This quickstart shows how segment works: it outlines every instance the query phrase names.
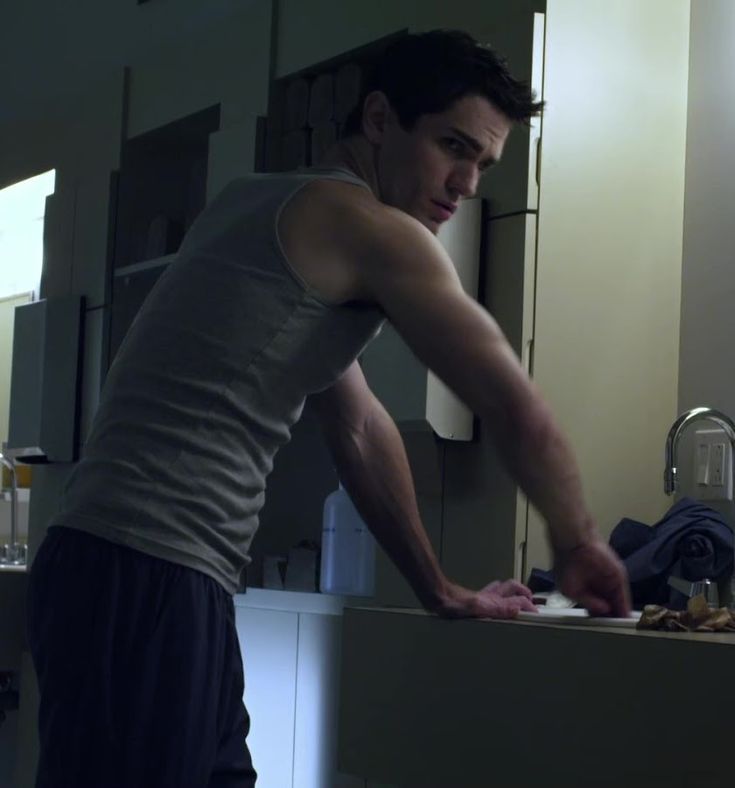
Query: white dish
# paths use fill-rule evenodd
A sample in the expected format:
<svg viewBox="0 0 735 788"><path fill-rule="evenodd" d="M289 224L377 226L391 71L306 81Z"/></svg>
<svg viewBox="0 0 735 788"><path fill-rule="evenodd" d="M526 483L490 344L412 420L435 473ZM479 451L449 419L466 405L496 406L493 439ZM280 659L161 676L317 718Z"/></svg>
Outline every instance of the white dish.
<svg viewBox="0 0 735 788"><path fill-rule="evenodd" d="M590 616L587 610L579 608L546 608L540 606L537 613L522 611L517 616L517 620L546 624L587 625L594 626L621 627L634 628L641 615L640 611L633 611L628 618L602 617L596 617Z"/></svg>

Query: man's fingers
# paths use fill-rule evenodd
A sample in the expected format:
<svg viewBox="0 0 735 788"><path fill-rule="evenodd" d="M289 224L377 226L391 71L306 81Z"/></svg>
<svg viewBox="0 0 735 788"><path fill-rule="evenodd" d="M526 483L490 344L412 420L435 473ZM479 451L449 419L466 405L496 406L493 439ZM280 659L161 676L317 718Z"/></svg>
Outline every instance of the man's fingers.
<svg viewBox="0 0 735 788"><path fill-rule="evenodd" d="M533 595L530 589L526 586L518 581L511 579L509 579L500 584L498 591L505 597L517 596L521 596L530 600Z"/></svg>
<svg viewBox="0 0 735 788"><path fill-rule="evenodd" d="M577 601L585 608L586 608L591 616L609 616L613 611L611 604L603 598L592 594L583 594L585 595L580 595Z"/></svg>
<svg viewBox="0 0 735 788"><path fill-rule="evenodd" d="M508 619L513 618L517 615L521 608L520 598L516 597L512 598L505 598L497 595L494 597L485 597L481 599L481 603L475 611L473 615L494 619Z"/></svg>
<svg viewBox="0 0 735 788"><path fill-rule="evenodd" d="M517 595L505 598L506 603L515 611L514 615L521 611L534 612L538 612L537 608L529 598L524 595Z"/></svg>
<svg viewBox="0 0 735 788"><path fill-rule="evenodd" d="M496 580L495 582L486 587L489 590L506 597L517 596L523 596L529 599L534 596L532 590L516 580L504 580L500 582Z"/></svg>
<svg viewBox="0 0 735 788"><path fill-rule="evenodd" d="M619 617L628 617L631 612L631 607L629 586L626 578L614 591L611 601L613 614Z"/></svg>
<svg viewBox="0 0 735 788"><path fill-rule="evenodd" d="M512 596L499 599L497 603L497 610L500 612L492 617L513 618L517 616L520 611L534 612L538 612L536 606L525 596Z"/></svg>
<svg viewBox="0 0 735 788"><path fill-rule="evenodd" d="M517 598L519 601L521 610L531 612L538 612L538 609L529 598L525 596L518 596Z"/></svg>
<svg viewBox="0 0 735 788"><path fill-rule="evenodd" d="M600 586L598 590L603 594L609 610L608 615L612 615L620 617L627 617L631 611L628 576L623 567L620 567L618 571L609 574L603 577Z"/></svg>

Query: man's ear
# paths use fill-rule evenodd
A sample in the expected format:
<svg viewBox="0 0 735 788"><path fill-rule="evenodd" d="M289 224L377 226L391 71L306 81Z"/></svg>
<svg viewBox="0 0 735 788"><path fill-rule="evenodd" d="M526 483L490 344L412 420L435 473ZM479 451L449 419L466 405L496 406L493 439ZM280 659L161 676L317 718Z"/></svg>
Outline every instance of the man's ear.
<svg viewBox="0 0 735 788"><path fill-rule="evenodd" d="M362 122L363 132L370 143L378 145L382 142L386 129L394 120L394 114L387 97L382 91L373 91L367 95L364 101Z"/></svg>

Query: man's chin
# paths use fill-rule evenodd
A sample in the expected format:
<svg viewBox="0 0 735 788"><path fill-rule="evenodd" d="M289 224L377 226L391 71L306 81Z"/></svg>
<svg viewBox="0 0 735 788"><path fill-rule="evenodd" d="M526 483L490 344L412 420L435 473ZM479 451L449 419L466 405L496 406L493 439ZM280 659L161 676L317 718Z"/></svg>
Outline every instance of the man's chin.
<svg viewBox="0 0 735 788"><path fill-rule="evenodd" d="M434 235L437 235L442 223L441 221L423 217L414 217Z"/></svg>
<svg viewBox="0 0 735 788"><path fill-rule="evenodd" d="M443 220L434 219L427 217L426 214L404 208L401 208L404 212L411 216L430 231L433 235L437 235L440 228L443 223Z"/></svg>

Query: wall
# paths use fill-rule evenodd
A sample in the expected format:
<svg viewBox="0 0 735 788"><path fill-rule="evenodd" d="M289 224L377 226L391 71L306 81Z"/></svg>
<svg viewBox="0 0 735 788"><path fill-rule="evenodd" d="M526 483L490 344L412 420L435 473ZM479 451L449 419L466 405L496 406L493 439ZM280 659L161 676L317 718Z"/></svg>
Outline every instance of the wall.
<svg viewBox="0 0 735 788"><path fill-rule="evenodd" d="M648 0L644 3L567 0L548 1L544 96L548 103L543 121L537 288L533 374L570 437L581 467L583 482L591 511L607 534L623 516L654 523L669 504L662 491L663 451L666 433L676 413L687 87L689 0ZM537 516L532 513L529 528L531 565L542 565L547 560Z"/></svg>

